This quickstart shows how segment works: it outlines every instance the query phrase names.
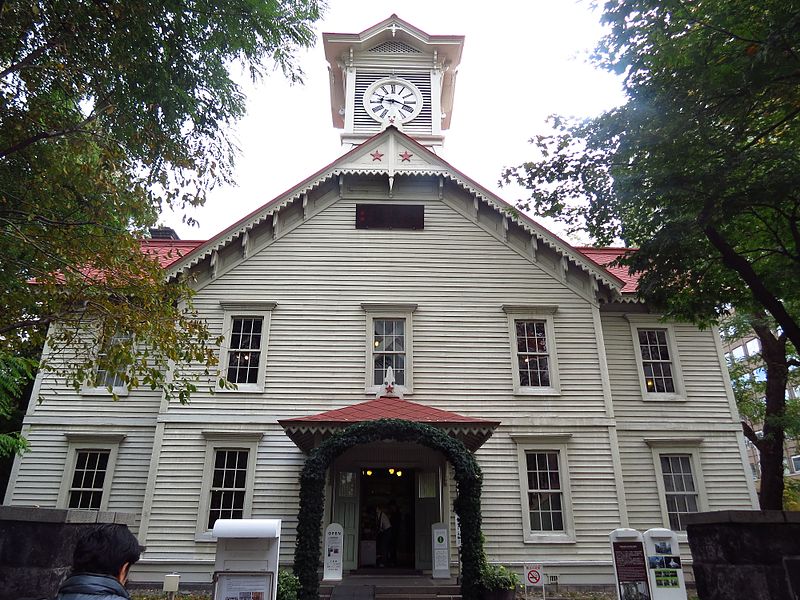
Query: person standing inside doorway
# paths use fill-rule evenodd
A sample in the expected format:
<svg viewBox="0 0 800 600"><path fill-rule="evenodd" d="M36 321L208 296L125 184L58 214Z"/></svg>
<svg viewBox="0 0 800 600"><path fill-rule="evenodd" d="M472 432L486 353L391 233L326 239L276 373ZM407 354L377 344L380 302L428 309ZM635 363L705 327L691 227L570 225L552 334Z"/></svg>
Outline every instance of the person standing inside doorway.
<svg viewBox="0 0 800 600"><path fill-rule="evenodd" d="M385 508L379 505L376 508L377 550L377 563L379 567L386 566L390 566L393 544L393 529L391 520Z"/></svg>

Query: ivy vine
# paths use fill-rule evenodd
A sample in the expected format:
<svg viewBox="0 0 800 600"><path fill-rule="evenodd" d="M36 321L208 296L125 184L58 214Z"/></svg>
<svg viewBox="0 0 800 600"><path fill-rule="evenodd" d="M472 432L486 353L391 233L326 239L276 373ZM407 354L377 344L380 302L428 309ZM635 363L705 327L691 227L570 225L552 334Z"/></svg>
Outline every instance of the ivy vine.
<svg viewBox="0 0 800 600"><path fill-rule="evenodd" d="M481 594L480 577L484 559L481 531L481 497L482 473L474 457L461 441L430 425L397 419L381 419L352 425L334 434L311 452L300 475L301 490L293 571L298 575L301 586L298 596L299 600L317 600L319 591L318 570L320 558L321 531L324 506L326 473L329 466L335 458L351 447L383 440L417 443L441 452L453 466L458 495L452 503L460 521L462 544L460 550L462 569L461 593L463 600L478 600Z"/></svg>

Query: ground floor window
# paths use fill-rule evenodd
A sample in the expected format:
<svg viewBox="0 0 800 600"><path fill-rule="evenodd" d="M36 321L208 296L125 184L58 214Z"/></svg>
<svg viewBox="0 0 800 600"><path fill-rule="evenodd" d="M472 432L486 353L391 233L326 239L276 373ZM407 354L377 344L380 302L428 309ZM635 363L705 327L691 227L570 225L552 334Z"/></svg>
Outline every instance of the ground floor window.
<svg viewBox="0 0 800 600"><path fill-rule="evenodd" d="M571 541L574 537L574 528L572 523L568 463L568 441L571 434L555 434L546 436L512 436L518 448L523 535L524 542L556 542Z"/></svg>
<svg viewBox="0 0 800 600"><path fill-rule="evenodd" d="M529 513L531 531L564 531L563 506L558 452L528 451L526 457L528 500L527 509Z"/></svg>
<svg viewBox="0 0 800 600"><path fill-rule="evenodd" d="M119 446L125 436L124 434L104 433L91 434L66 432L67 451L58 503L59 507L74 509L107 510L110 496Z"/></svg>
<svg viewBox="0 0 800 600"><path fill-rule="evenodd" d="M670 529L677 531L685 530L683 519L685 515L698 512L698 493L692 471L691 456L687 454L660 454L661 469L664 485L664 493Z"/></svg>
<svg viewBox="0 0 800 600"><path fill-rule="evenodd" d="M686 515L707 510L707 506L700 457L701 438L659 438L644 439L651 448L655 470L659 501L663 517L663 525L675 531L685 531L685 520Z"/></svg>
<svg viewBox="0 0 800 600"><path fill-rule="evenodd" d="M216 449L215 454L213 478L210 494L210 499L208 519L208 529L213 529L214 524L218 518L235 519L243 518L246 493L248 450L232 449Z"/></svg>
<svg viewBox="0 0 800 600"><path fill-rule="evenodd" d="M109 463L110 449L103 450L78 450L75 463L75 467L69 492L68 508L73 508L101 510L105 479Z"/></svg>
<svg viewBox="0 0 800 600"><path fill-rule="evenodd" d="M211 532L217 519L249 518L251 513L258 445L263 433L251 432L204 431L203 435L206 440L206 453L199 507L196 537L196 541L210 541L214 539Z"/></svg>

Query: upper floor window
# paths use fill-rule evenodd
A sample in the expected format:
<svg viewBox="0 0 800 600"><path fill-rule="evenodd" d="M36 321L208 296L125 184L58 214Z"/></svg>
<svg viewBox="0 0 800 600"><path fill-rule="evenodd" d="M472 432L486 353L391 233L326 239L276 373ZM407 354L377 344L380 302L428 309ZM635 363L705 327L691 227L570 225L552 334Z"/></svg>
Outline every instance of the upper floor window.
<svg viewBox="0 0 800 600"><path fill-rule="evenodd" d="M683 399L683 383L679 368L679 363L672 326L668 324L656 326L648 324L654 320L650 318L630 315L628 319L631 323L631 329L635 347L635 354L643 399L648 400L678 400Z"/></svg>
<svg viewBox="0 0 800 600"><path fill-rule="evenodd" d="M111 336L101 340L97 350L96 360L104 365L98 364L90 382L83 386L82 393L93 395L124 395L129 392L124 380L125 370L124 366L115 366L123 362L125 352L130 346L132 342L132 334L125 332L114 332Z"/></svg>
<svg viewBox="0 0 800 600"><path fill-rule="evenodd" d="M638 337L646 388L649 393L675 393L673 374L672 362L667 341L667 333L665 329L638 329Z"/></svg>
<svg viewBox="0 0 800 600"><path fill-rule="evenodd" d="M553 314L557 308L553 306L521 305L523 306L504 305L503 309L508 314L512 353L512 365L515 393L528 394L551 394L558 393L558 381L553 320Z"/></svg>
<svg viewBox="0 0 800 600"><path fill-rule="evenodd" d="M406 319L384 319L376 318L372 320L373 326L373 383L377 385L383 382L388 367L392 367L396 384L405 385L406 347Z"/></svg>
<svg viewBox="0 0 800 600"><path fill-rule="evenodd" d="M239 384L257 384L261 361L261 356L263 321L263 317L251 316L246 317L236 316L232 318L232 327L228 351L227 372L227 380L232 383Z"/></svg>
<svg viewBox="0 0 800 600"><path fill-rule="evenodd" d="M376 393L382 386L387 375L387 369L391 367L397 392L410 393L413 387L413 314L417 307L417 304L400 304L362 303L362 307L366 313L367 333L367 357L365 390L369 393Z"/></svg>
<svg viewBox="0 0 800 600"><path fill-rule="evenodd" d="M221 349L220 364L225 379L231 384L235 385L237 390L247 392L262 391L264 386L267 345L271 313L276 303L253 302L233 303L225 302L221 304L225 311L224 322L223 345Z"/></svg>

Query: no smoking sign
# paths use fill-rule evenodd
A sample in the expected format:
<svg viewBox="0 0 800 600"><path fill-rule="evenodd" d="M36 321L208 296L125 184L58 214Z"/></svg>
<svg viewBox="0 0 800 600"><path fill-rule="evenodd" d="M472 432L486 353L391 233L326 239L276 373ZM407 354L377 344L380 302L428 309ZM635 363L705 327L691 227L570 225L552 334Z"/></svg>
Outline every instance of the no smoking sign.
<svg viewBox="0 0 800 600"><path fill-rule="evenodd" d="M529 587L539 587L543 586L542 564L525 564L525 584Z"/></svg>

